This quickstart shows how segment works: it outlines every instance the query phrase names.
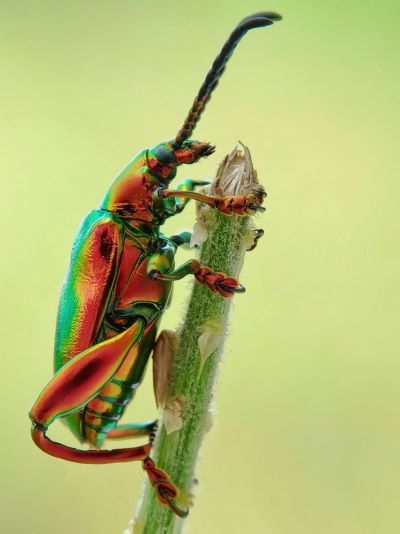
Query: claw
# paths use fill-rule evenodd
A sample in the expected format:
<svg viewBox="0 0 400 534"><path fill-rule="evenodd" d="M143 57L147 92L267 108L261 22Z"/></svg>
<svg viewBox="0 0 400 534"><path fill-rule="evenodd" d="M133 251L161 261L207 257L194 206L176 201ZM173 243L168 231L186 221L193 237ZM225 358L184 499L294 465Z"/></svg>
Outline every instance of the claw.
<svg viewBox="0 0 400 534"><path fill-rule="evenodd" d="M223 297L228 298L232 297L234 293L243 293L246 291L245 287L239 284L238 286L226 285L225 280L224 283L218 284L216 287L217 290ZM235 282L237 283L236 279Z"/></svg>
<svg viewBox="0 0 400 534"><path fill-rule="evenodd" d="M243 293L245 290L234 277L229 277L224 273L214 271L203 265L194 275L199 283L206 284L213 293L218 293L225 298L229 298L233 296L233 293Z"/></svg>
<svg viewBox="0 0 400 534"><path fill-rule="evenodd" d="M197 186L199 187L212 184L210 183L212 182L205 180L192 180L192 182L193 186L197 187Z"/></svg>
<svg viewBox="0 0 400 534"><path fill-rule="evenodd" d="M203 157L207 157L215 152L216 146L212 145L208 145L210 146L200 155Z"/></svg>
<svg viewBox="0 0 400 534"><path fill-rule="evenodd" d="M164 489L160 487L159 492L160 496L166 501L166 503L171 510L177 515L182 518L183 518L187 517L189 513L189 509L188 508L184 509L182 509L176 505L176 504L173 499L172 499L168 493L168 491L164 491Z"/></svg>
<svg viewBox="0 0 400 534"><path fill-rule="evenodd" d="M255 211L264 212L266 211L266 208L257 204L250 204L249 203L248 208Z"/></svg>
<svg viewBox="0 0 400 534"><path fill-rule="evenodd" d="M231 289L233 292L238 293L242 293L246 292L246 288L244 286L240 285L238 287Z"/></svg>
<svg viewBox="0 0 400 534"><path fill-rule="evenodd" d="M152 446L156 437L159 426L158 425L158 420L155 420L150 430L149 435L150 441L150 443Z"/></svg>
<svg viewBox="0 0 400 534"><path fill-rule="evenodd" d="M264 234L264 230L262 229L257 229L253 231L254 237L254 241L252 245L247 250L247 251L251 251L255 249L257 245L258 241Z"/></svg>

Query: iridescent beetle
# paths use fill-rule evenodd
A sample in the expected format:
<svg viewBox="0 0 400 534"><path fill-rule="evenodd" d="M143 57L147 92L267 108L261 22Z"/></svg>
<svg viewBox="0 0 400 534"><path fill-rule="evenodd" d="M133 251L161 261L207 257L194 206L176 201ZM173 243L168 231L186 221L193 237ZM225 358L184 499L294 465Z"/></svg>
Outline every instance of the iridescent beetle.
<svg viewBox="0 0 400 534"><path fill-rule="evenodd" d="M181 212L189 199L194 199L229 215L250 215L262 210L263 192L258 196L253 195L214 197L194 192L194 188L202 183L187 179L173 191L167 188L182 163L191 164L213 153L215 148L208 143L189 139L235 47L249 29L271 25L282 17L272 12L261 12L242 20L227 40L208 73L181 129L175 139L141 151L116 178L105 195L100 207L89 213L80 227L73 246L70 267L61 293L55 340L55 375L38 397L30 413L33 440L40 449L53 456L76 462L97 464L141 460L161 502L183 517L188 513L176 505L178 491L166 473L157 467L149 456L155 423L118 425L119 420L140 383L149 357L156 345L157 328L164 310L168 305L173 282L191 274L212 291L226 297L245 290L236 280L223 273L215 272L193 259L175 269L174 257L177 247L190 241L190 233L186 232L169 237L160 233L160 227L167 218ZM51 440L46 434L49 425L57 418L63 418L78 439L94 447L88 450L79 450ZM105 439L149 435L149 443L137 447L100 450Z"/></svg>

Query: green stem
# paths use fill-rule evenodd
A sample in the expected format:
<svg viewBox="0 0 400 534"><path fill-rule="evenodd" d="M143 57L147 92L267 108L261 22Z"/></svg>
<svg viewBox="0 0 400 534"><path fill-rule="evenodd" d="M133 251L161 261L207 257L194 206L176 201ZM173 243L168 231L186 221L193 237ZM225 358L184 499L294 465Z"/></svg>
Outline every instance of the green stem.
<svg viewBox="0 0 400 534"><path fill-rule="evenodd" d="M207 287L194 283L185 319L179 334L178 343L174 358L167 398L159 433L151 455L158 466L167 472L173 482L180 489L180 497L177 504L185 508L190 501L194 478L194 471L199 448L210 421L210 408L212 393L215 386L218 365L222 352L231 300L212 293ZM224 272L237 278L241 268L245 251L248 247L252 226L249 217L228 217L215 210L203 208L200 213L208 232L208 237L201 247L200 262L216 271ZM180 519L157 500L154 488L147 482L133 532L137 534L171 534L180 532L184 520ZM241 176L235 176L235 195L240 191L240 179L249 169L244 169L243 161L251 166L250 154L242 155L235 149L230 156L225 159L220 168L214 188L223 189L223 182L233 162L243 164ZM168 434L165 425L169 425L165 418L171 418L171 411L177 418L179 429ZM253 187L257 184L258 192L260 188L256 181L256 173L251 169L254 178ZM198 344L200 336L203 342L201 352ZM228 194L232 194L232 183L229 182ZM245 185L245 193L249 192L249 181ZM247 298L240 295L233 298L242 300ZM173 412L178 405L179 411Z"/></svg>

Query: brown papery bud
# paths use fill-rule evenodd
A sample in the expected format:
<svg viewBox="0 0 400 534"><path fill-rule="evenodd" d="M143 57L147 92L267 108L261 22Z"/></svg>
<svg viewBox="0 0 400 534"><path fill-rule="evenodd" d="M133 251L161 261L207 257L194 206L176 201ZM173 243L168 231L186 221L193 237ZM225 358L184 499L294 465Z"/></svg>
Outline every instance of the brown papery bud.
<svg viewBox="0 0 400 534"><path fill-rule="evenodd" d="M232 195L241 195L254 194L261 205L263 199L266 195L264 188L258 181L257 176L257 171L254 169L249 148L239 141L242 149L236 145L233 149L221 162L218 169L216 178L210 187L211 194L223 196Z"/></svg>

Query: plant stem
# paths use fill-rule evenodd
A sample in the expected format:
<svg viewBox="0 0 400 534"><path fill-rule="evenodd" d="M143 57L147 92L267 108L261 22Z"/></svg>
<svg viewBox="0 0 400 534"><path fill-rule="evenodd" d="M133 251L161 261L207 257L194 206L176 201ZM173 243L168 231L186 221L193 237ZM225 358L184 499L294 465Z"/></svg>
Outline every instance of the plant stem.
<svg viewBox="0 0 400 534"><path fill-rule="evenodd" d="M156 442L151 454L158 467L166 471L180 491L178 505L184 508L191 502L195 464L202 439L210 424L210 407L226 331L231 300L214 294L207 288L195 282L193 287L184 322L180 330L172 367L167 398ZM254 241L253 227L249 217L229 217L207 207L201 209L197 231L208 233L208 238L201 244L200 263L216 271L227 273L236 278L241 268L245 251ZM236 147L220 166L216 180L211 187L211 192L219 194L245 194L264 191L257 181L248 150L243 155ZM133 532L137 534L169 534L180 532L184 522L158 501L153 487L147 482ZM171 418L178 429L171 432ZM247 297L237 296L241 300Z"/></svg>

